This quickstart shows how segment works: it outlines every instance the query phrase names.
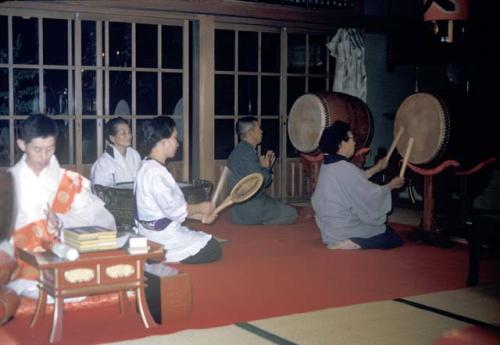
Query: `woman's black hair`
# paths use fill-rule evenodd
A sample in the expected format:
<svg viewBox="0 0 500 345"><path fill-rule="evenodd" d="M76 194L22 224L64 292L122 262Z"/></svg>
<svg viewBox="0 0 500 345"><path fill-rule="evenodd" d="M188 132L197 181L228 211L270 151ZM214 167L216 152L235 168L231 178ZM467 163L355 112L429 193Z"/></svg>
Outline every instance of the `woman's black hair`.
<svg viewBox="0 0 500 345"><path fill-rule="evenodd" d="M348 134L350 130L349 124L345 122L341 121L335 121L334 124L324 129L320 139L319 146L320 150L324 153L331 154L335 154L338 150L342 141L349 141Z"/></svg>
<svg viewBox="0 0 500 345"><path fill-rule="evenodd" d="M118 129L118 125L123 124L124 124L130 127L128 121L121 117L115 117L107 122L105 126L105 134L108 141L110 136L114 137L117 133Z"/></svg>
<svg viewBox="0 0 500 345"><path fill-rule="evenodd" d="M145 153L150 154L155 145L161 140L170 138L173 132L176 127L175 122L170 116L158 116L144 123L142 128L143 132L144 144Z"/></svg>

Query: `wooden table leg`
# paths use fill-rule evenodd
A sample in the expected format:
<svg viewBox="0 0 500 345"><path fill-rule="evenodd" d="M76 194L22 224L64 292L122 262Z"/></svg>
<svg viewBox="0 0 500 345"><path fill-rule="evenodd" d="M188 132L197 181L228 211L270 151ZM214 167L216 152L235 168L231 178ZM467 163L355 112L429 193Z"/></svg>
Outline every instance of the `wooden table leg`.
<svg viewBox="0 0 500 345"><path fill-rule="evenodd" d="M52 328L49 340L50 340L51 343L60 341L62 337L63 332L62 328L63 324L63 298L61 297L55 297L54 306L54 310Z"/></svg>
<svg viewBox="0 0 500 345"><path fill-rule="evenodd" d="M128 297L127 295L127 291L123 291L123 290L119 292L120 314L129 314L132 312L132 308Z"/></svg>
<svg viewBox="0 0 500 345"><path fill-rule="evenodd" d="M146 301L144 286L142 286L138 288L137 287L136 292L137 306L141 316L143 322L146 328L152 328L158 326L150 313L150 311Z"/></svg>
<svg viewBox="0 0 500 345"><path fill-rule="evenodd" d="M30 324L30 327L34 327L38 320L40 316L40 313L42 313L42 317L45 316L47 295L44 289L39 289L39 297L37 301L36 309Z"/></svg>

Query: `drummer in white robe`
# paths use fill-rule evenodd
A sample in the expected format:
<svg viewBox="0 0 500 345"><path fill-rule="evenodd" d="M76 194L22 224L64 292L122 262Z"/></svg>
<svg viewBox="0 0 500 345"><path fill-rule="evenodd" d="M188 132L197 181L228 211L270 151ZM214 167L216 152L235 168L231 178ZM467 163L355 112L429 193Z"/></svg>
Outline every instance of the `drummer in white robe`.
<svg viewBox="0 0 500 345"><path fill-rule="evenodd" d="M325 154L325 158L320 170L317 184L311 200L317 224L320 229L323 241L330 249L387 249L401 246L403 242L393 229L386 225L387 214L392 208L391 190L399 188L404 184L404 178L395 177L387 185L377 185L368 180L372 175L386 167L383 159L370 169L363 171L347 160L354 154L355 146L355 141L347 123L338 121L324 130L320 142L320 148Z"/></svg>
<svg viewBox="0 0 500 345"><path fill-rule="evenodd" d="M131 147L132 141L132 136L130 127L127 121L120 117L116 117L106 123L106 135L108 142L106 149L93 165L91 171L91 175L92 185L96 184L108 187L112 187L122 183L134 182L141 163L141 159L139 154L135 149Z"/></svg>
<svg viewBox="0 0 500 345"><path fill-rule="evenodd" d="M148 157L143 162L136 179L135 192L137 209L136 222L138 233L153 241L162 244L166 250L166 261L193 264L206 263L219 260L221 256L221 248L219 243L210 235L201 231L194 231L182 225L186 218L196 219L206 223L212 223L218 215L213 214L214 206L212 202L204 202L197 204L187 204L181 190L164 164L167 159L174 157L178 147L177 132L174 120L166 116L160 116L144 124L145 144L149 152Z"/></svg>

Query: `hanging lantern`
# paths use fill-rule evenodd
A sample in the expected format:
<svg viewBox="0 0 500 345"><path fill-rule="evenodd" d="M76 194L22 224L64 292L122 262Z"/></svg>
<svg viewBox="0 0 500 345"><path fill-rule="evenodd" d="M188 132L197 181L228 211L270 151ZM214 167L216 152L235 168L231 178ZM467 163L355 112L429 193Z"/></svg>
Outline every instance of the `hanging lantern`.
<svg viewBox="0 0 500 345"><path fill-rule="evenodd" d="M433 34L440 37L440 41L450 43L454 42L454 32L464 32L464 24L469 18L469 0L424 0L424 21L429 22ZM458 27L454 24L459 24Z"/></svg>

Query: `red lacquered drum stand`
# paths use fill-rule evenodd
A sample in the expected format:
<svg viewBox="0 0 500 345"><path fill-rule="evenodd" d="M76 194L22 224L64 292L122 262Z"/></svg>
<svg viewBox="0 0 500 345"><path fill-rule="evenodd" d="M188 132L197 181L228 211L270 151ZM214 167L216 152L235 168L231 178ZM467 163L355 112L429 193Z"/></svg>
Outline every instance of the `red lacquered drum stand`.
<svg viewBox="0 0 500 345"><path fill-rule="evenodd" d="M408 162L408 167L414 172L420 175L424 176L424 198L423 202L424 206L423 215L423 220L420 228L410 234L409 239L415 241L421 241L443 248L448 248L452 246L451 242L448 236L444 234L439 230L434 221L434 204L433 181L433 177L449 167L456 167L461 166L456 160L446 160L436 167L431 169L426 169L418 167Z"/></svg>
<svg viewBox="0 0 500 345"><path fill-rule="evenodd" d="M481 171L491 164L496 162L498 158L491 157L479 163L475 166L468 170L462 171L457 171L455 174L460 177L459 186L459 192L461 204L461 208L460 213L461 217L459 226L472 226L472 218L473 201L470 197L468 190L468 176L472 175Z"/></svg>
<svg viewBox="0 0 500 345"><path fill-rule="evenodd" d="M408 167L416 173L424 176L424 204L422 227L410 235L410 239L415 240L420 240L438 247L447 248L451 246L451 242L449 238L439 231L434 221L434 206L433 183L433 176L438 174L448 167L459 167L461 164L454 160L446 160L437 167L432 169L424 169L408 163ZM496 162L497 158L488 158L475 166L469 170L459 171L455 172L456 176L460 176L460 183L461 217L466 226L472 209L472 204L467 191L467 177L480 171L492 163Z"/></svg>

